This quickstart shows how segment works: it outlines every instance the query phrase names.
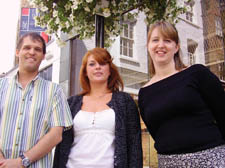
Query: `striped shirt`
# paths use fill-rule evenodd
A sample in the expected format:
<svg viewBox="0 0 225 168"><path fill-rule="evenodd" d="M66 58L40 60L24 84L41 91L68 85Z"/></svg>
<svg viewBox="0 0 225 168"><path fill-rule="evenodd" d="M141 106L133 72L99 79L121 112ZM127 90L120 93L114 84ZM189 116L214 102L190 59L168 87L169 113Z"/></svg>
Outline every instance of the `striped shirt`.
<svg viewBox="0 0 225 168"><path fill-rule="evenodd" d="M51 127L59 126L68 127L72 125L73 123L70 110L65 96L60 86L59 85L46 80L38 76L27 85L24 90L19 82L18 84L17 76L11 78L0 78L0 148L5 158L16 158L24 152L30 149L47 133ZM45 156L41 159L31 164L30 168L52 168L52 151Z"/></svg>

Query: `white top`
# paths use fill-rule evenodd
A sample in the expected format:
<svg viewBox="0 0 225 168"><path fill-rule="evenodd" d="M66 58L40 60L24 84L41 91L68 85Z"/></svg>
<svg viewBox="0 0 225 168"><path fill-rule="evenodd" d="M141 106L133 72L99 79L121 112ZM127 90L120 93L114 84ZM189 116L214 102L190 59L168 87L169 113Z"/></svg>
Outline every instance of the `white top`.
<svg viewBox="0 0 225 168"><path fill-rule="evenodd" d="M114 153L115 145L114 147L115 131L115 113L113 109L108 109L98 112L89 112L80 110L75 117L73 121L74 123L74 134L75 136L69 156L67 164L67 168L114 168Z"/></svg>

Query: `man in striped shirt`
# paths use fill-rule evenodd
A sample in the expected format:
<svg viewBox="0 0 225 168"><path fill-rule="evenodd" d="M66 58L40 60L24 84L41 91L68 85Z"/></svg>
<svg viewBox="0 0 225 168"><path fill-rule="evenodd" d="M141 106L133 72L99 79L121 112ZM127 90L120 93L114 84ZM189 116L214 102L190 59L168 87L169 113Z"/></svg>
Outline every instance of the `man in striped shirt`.
<svg viewBox="0 0 225 168"><path fill-rule="evenodd" d="M59 85L43 79L38 74L38 70L42 60L44 59L46 51L46 46L42 37L35 33L28 33L20 39L17 47L16 54L19 60L19 69L17 75L12 78L1 78L0 81L0 167L15 168L27 167L32 168L52 168L52 154L51 150L61 141L62 137L63 128L69 128L72 124L72 119L68 104L61 88Z"/></svg>

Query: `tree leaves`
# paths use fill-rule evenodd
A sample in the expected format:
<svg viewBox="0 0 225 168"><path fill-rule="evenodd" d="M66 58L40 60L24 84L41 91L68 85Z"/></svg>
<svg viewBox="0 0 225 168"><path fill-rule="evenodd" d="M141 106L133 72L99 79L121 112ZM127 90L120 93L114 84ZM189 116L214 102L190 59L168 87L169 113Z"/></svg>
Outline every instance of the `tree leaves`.
<svg viewBox="0 0 225 168"><path fill-rule="evenodd" d="M145 22L148 26L158 20L167 20L171 22L176 22L178 15L185 12L185 8L182 6L178 6L176 0L43 0L31 0L40 11L40 15L36 17L37 24L43 26L47 26L47 33L54 33L58 37L59 31L69 34L79 35L80 39L90 38L94 35L95 31L95 15L97 14L105 16L105 40L106 44L109 44L110 39L113 35L114 37L119 35L123 26L120 25L121 21L132 18L134 20L135 20L139 12L144 12L146 16Z"/></svg>

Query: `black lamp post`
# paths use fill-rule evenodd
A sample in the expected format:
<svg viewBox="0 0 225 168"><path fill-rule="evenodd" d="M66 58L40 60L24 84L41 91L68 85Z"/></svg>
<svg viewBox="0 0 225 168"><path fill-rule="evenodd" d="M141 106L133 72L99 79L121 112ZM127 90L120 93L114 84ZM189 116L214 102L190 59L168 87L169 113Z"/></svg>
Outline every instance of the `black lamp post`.
<svg viewBox="0 0 225 168"><path fill-rule="evenodd" d="M98 47L104 48L104 16L103 16L96 14L95 17L95 46Z"/></svg>

